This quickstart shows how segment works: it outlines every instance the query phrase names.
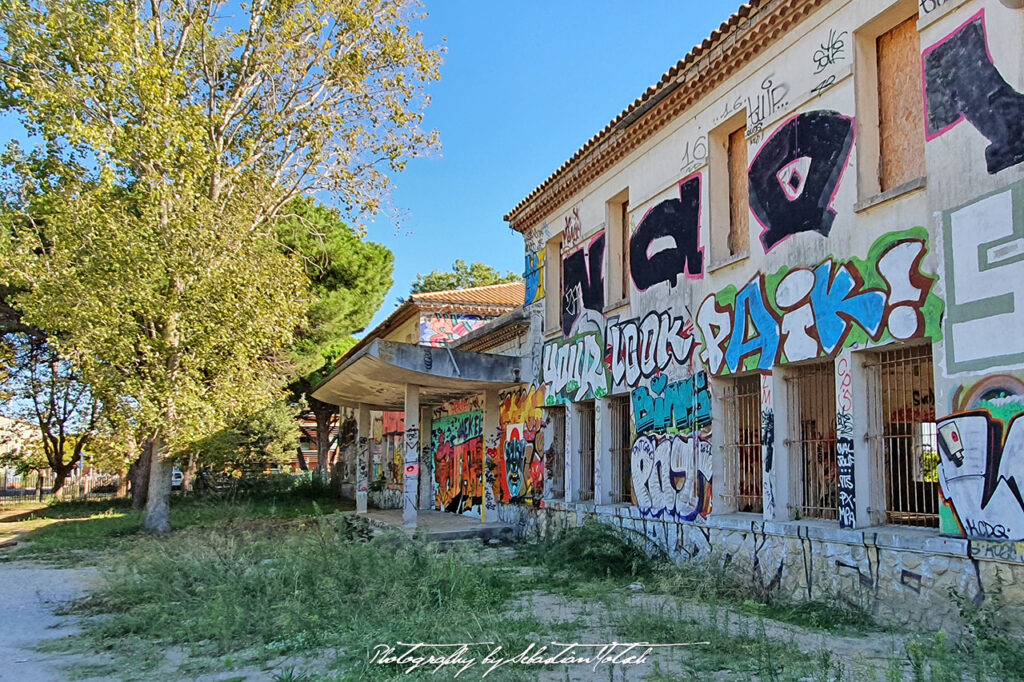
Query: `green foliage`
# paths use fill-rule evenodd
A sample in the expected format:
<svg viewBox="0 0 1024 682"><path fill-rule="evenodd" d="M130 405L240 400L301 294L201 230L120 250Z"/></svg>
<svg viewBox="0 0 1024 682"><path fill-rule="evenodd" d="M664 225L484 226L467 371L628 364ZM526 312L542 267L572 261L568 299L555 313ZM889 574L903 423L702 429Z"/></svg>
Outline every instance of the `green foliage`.
<svg viewBox="0 0 1024 682"><path fill-rule="evenodd" d="M577 575L589 578L611 578L618 579L645 576L652 572L657 558L664 558L663 554L651 546L649 553L639 538L632 537L622 530L589 518L583 525L566 529L553 540L536 545L528 551L551 570L567 570Z"/></svg>
<svg viewBox="0 0 1024 682"><path fill-rule="evenodd" d="M332 366L333 362L356 342L350 335L365 328L379 308L393 283L393 253L383 245L366 241L343 221L338 211L317 203L310 197L299 197L290 202L273 230L283 249L301 258L314 301L298 330L290 357L297 379L293 386L304 391L318 383Z"/></svg>
<svg viewBox="0 0 1024 682"><path fill-rule="evenodd" d="M288 464L298 444L298 431L295 425L294 410L281 400L251 414L244 415L227 428L189 446L183 453L184 457L195 456L199 470L215 472L259 473L266 469Z"/></svg>
<svg viewBox="0 0 1024 682"><path fill-rule="evenodd" d="M411 287L411 294L482 286L510 282L521 281L521 276L509 270L503 275L492 267L477 261L468 266L463 259L457 259L454 263L451 271L445 271L435 270L428 274L418 274Z"/></svg>

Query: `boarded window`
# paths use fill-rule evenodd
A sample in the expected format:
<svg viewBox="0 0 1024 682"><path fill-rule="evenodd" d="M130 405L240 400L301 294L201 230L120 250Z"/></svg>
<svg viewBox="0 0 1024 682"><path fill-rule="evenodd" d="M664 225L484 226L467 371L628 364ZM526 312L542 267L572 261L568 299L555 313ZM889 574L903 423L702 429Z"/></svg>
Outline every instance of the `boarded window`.
<svg viewBox="0 0 1024 682"><path fill-rule="evenodd" d="M730 221L728 240L729 255L735 255L746 252L749 247L749 189L747 169L747 144L745 136L745 125L729 135L727 152L728 158Z"/></svg>
<svg viewBox="0 0 1024 682"><path fill-rule="evenodd" d="M880 164L879 177L881 191L892 189L924 175L924 128L920 40L916 26L916 15L877 38L877 52L879 95Z"/></svg>

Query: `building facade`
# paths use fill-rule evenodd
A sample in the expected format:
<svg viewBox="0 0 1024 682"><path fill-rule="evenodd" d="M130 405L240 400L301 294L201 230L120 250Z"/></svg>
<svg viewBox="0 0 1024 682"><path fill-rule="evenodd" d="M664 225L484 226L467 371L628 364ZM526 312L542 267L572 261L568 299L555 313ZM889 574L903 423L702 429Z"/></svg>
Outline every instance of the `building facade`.
<svg viewBox="0 0 1024 682"><path fill-rule="evenodd" d="M838 594L888 619L938 626L956 613L950 589L981 603L997 588L1019 608L1024 596L1024 332L1024 11L1010 0L767 0L745 5L505 216L525 240L526 305L451 344L457 350L520 360L520 383L481 390L467 383L462 394L420 413L405 466L422 464L429 484L406 490L405 505L503 519L525 535L544 535L592 516L644 535L681 559L714 555L749 572L768 589L808 599Z"/></svg>

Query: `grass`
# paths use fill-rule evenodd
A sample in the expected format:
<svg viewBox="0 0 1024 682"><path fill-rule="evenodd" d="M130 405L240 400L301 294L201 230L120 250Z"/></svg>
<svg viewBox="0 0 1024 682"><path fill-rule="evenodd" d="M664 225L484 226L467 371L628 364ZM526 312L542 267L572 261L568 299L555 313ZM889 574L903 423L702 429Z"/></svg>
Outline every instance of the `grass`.
<svg viewBox="0 0 1024 682"><path fill-rule="evenodd" d="M955 638L923 637L894 652L892 660L855 671L831 652L803 649L789 640L779 621L827 633L860 634L876 628L864 614L835 601L788 603L758 591L742 574L709 562L677 565L649 552L644 539L595 523L568 530L558 538L512 551L476 546L448 551L402 534L373 534L362 519L332 512L329 505L295 494L227 501L175 500L171 518L177 531L163 538L138 532L139 518L124 503L57 503L11 523L36 524L19 556L99 563L106 568L102 587L73 610L84 617L82 634L47 646L54 651L107 656L68 673L80 677L112 669L146 678L196 677L207 674L258 674L280 680L444 679L453 675L421 669L406 677L399 666L370 663L375 646L403 642L494 642L469 654L479 657L499 645L508 656L530 643L628 641L707 644L654 654L646 679L858 680L862 679L926 681L1024 679L1024 655L999 618L998 591L978 610L968 602L961 604L966 626ZM505 666L487 677L500 680L536 679L539 668ZM567 621L558 622L543 610L553 603L564 604ZM484 669L478 667L462 678L477 679ZM610 674L606 665L595 672L601 679ZM636 599L630 586L644 585ZM551 671L557 680L568 668Z"/></svg>

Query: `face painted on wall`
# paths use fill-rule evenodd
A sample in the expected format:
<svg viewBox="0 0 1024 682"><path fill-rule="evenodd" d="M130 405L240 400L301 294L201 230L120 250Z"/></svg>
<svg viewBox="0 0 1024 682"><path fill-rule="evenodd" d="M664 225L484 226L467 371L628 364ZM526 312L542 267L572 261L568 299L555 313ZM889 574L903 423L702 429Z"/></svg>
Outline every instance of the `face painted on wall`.
<svg viewBox="0 0 1024 682"><path fill-rule="evenodd" d="M509 426L508 436L505 445L505 461L507 482L510 496L515 499L523 494L524 478L524 470L526 458L526 442L522 437L522 425Z"/></svg>

